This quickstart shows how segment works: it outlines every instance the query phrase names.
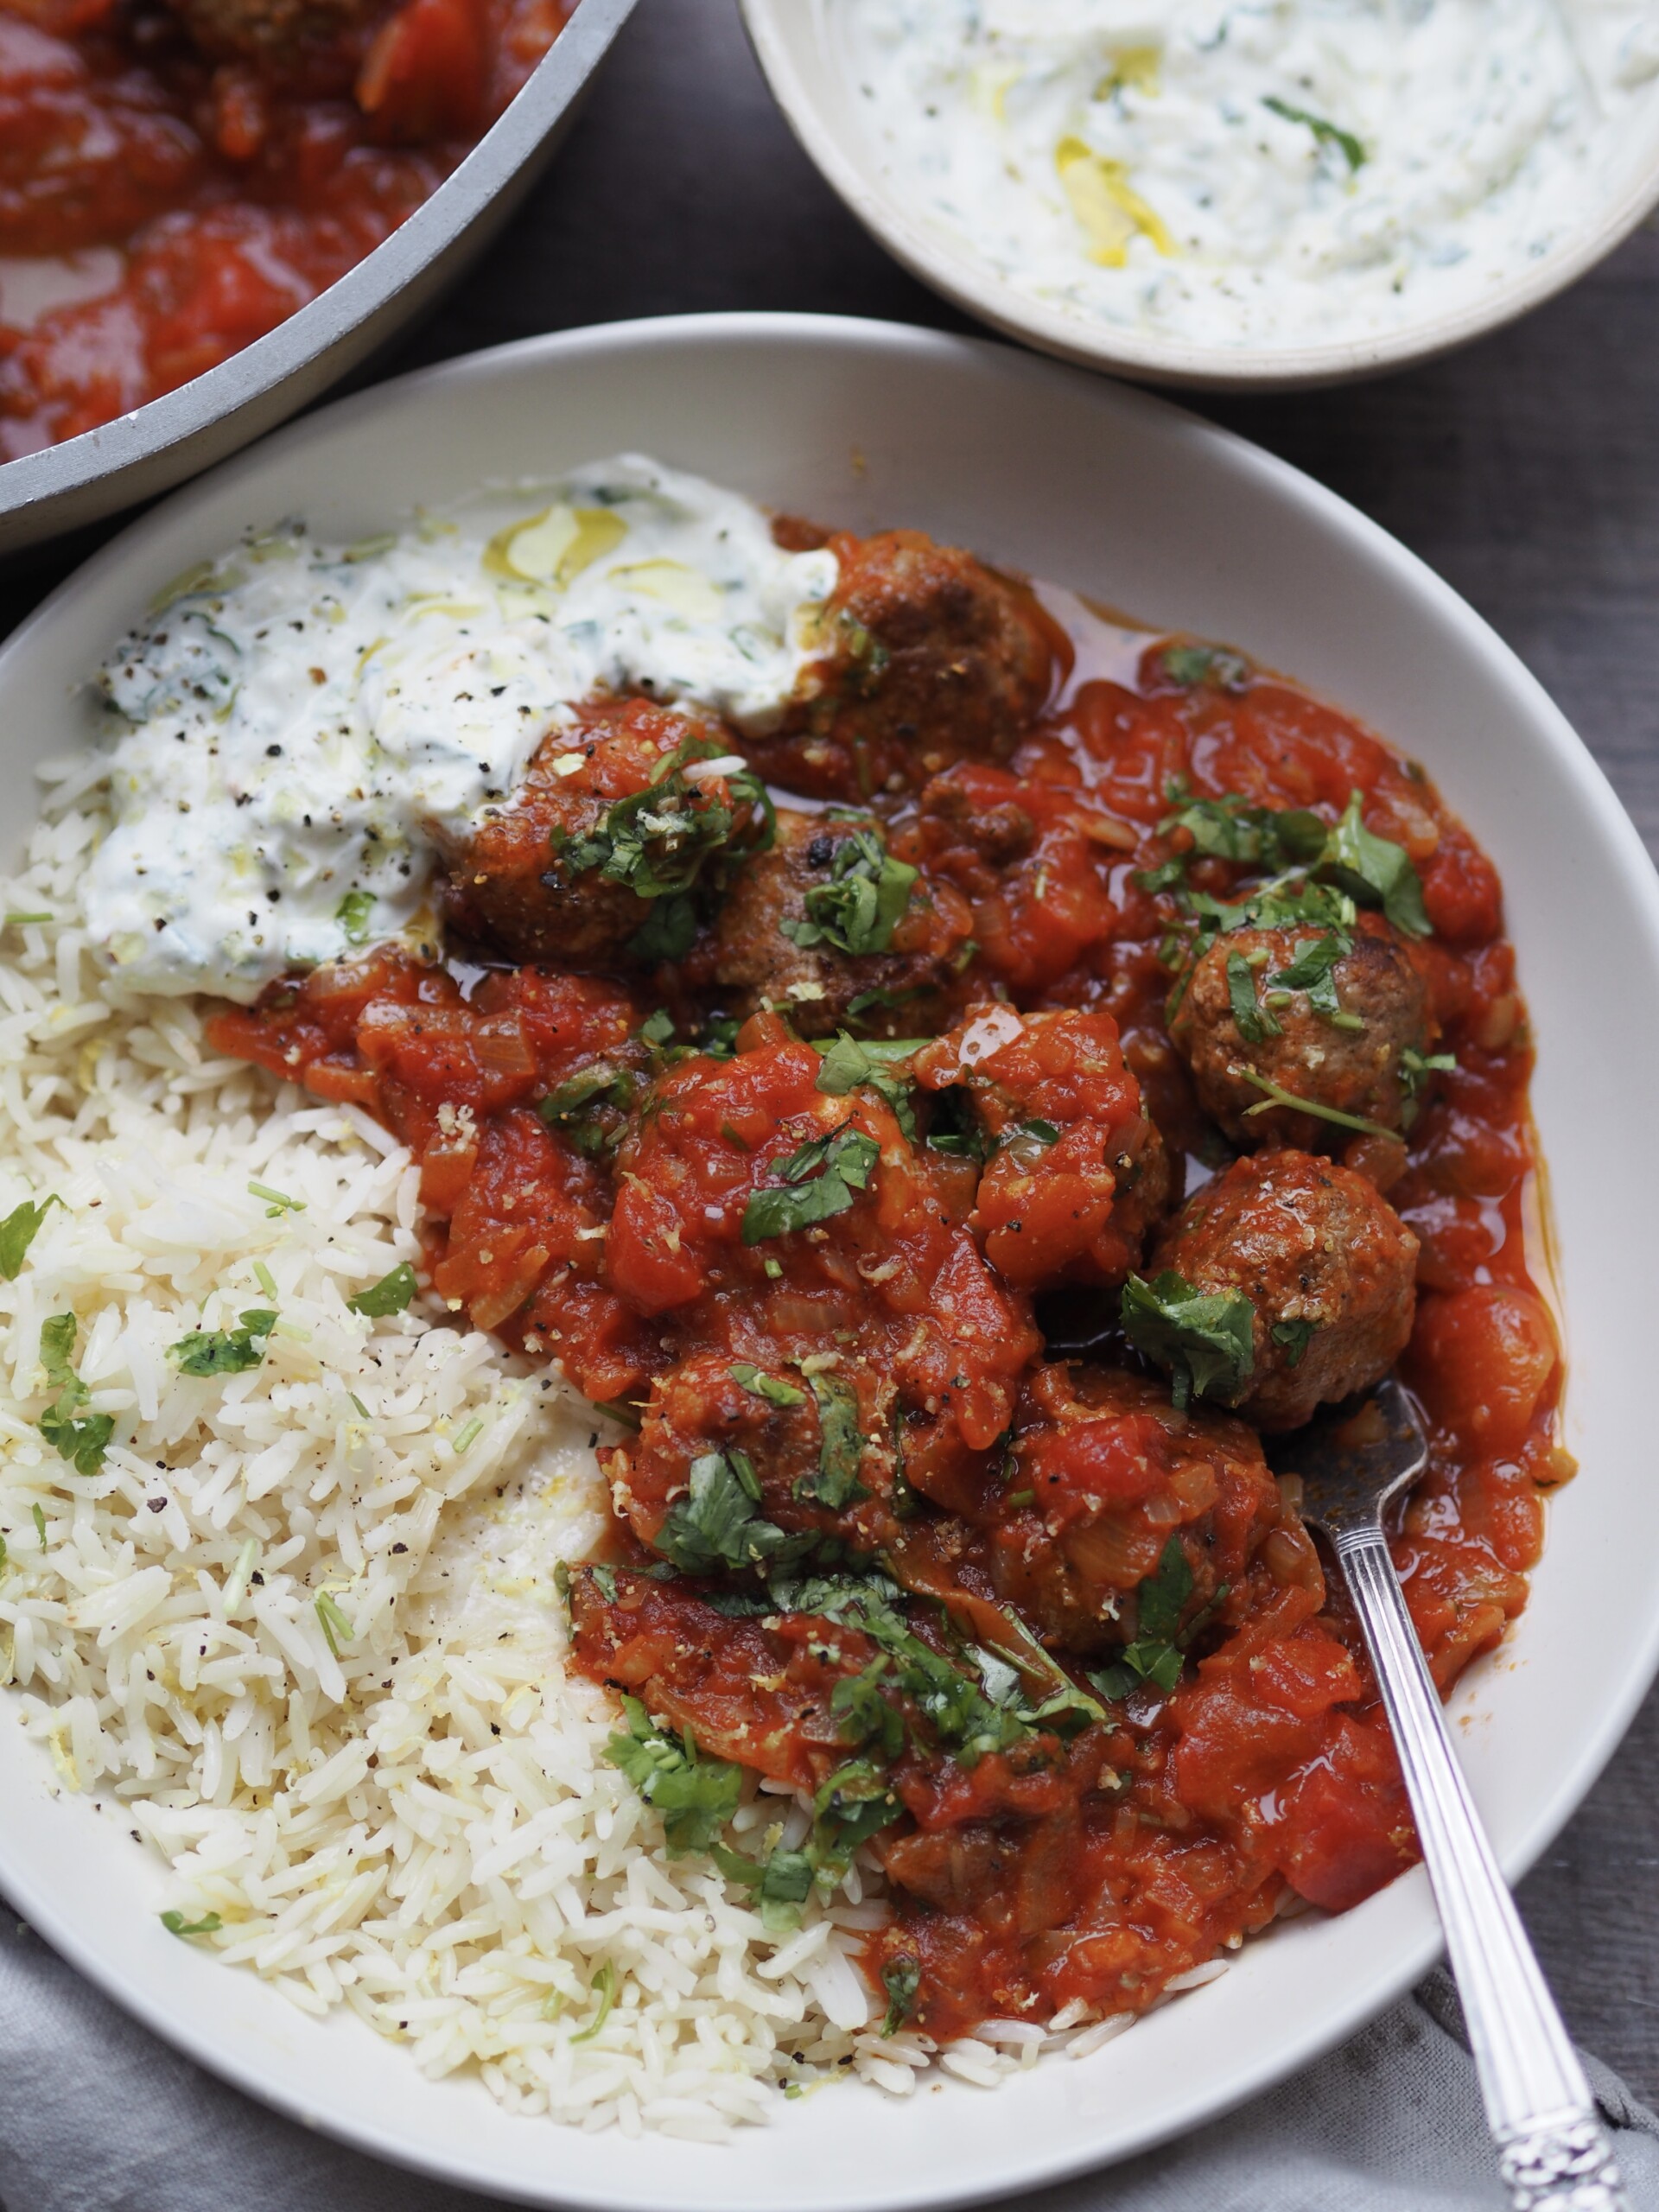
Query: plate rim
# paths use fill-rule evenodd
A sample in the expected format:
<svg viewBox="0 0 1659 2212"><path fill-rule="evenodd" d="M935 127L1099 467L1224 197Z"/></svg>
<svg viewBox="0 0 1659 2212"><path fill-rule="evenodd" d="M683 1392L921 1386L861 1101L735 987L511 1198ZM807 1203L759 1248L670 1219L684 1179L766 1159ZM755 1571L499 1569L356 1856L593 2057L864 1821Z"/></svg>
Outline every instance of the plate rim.
<svg viewBox="0 0 1659 2212"><path fill-rule="evenodd" d="M475 351L349 395L288 425L179 488L121 531L58 586L0 646L0 690L39 629L167 529L194 500L280 467L288 452L399 397L482 385L500 371L579 358L707 344L895 353L940 367L972 362L1037 391L1065 386L1133 419L1158 420L1257 477L1379 559L1454 625L1528 701L1559 762L1577 784L1659 956L1659 875L1604 772L1536 678L1486 620L1423 560L1362 512L1290 463L1174 403L993 340L873 319L766 311L728 311L583 326ZM316 2108L261 2075L252 2056L221 2046L82 1941L68 1915L22 1871L8 1866L8 1832L0 1822L0 1886L31 1925L108 1998L203 2069L289 2119L397 2167L527 2205L607 2208L607 2212L672 2212L662 2190L630 2185L622 2159L604 2184L523 2184L468 2164L464 2151L407 2145L370 2116ZM1032 2190L1106 2168L1206 2125L1313 2063L1376 2016L1418 1978L1442 1948L1421 1866L1367 1904L1410 1922L1392 1966L1335 2005L1313 2029L1298 2029L1253 2057L1246 2053L1180 2114L1118 2129L1110 2148L1071 2147L1047 2155L1027 2153L1018 2172L954 2177L939 2185L872 2187L860 2197L862 2212L974 2204L1013 2190ZM1615 1693L1501 1856L1506 1877L1516 1882L1575 1811L1612 1755L1659 1669L1659 1604L1656 1605ZM780 2182L772 2200L782 2209L807 2200ZM689 2154L706 2146L677 2142Z"/></svg>

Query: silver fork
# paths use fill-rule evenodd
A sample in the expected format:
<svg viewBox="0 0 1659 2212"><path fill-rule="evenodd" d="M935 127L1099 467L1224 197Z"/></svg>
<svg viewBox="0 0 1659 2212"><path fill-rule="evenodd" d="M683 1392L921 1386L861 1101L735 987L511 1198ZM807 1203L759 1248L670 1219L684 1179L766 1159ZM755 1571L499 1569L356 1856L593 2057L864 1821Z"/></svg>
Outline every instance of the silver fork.
<svg viewBox="0 0 1659 2212"><path fill-rule="evenodd" d="M1392 1731L1462 2004L1501 2174L1517 2212L1630 2212L1621 2177L1588 2086L1465 1783L1390 1555L1382 1519L1385 1503L1421 1475L1428 1458L1426 1435L1408 1394L1390 1377L1358 1406L1339 1408L1274 1446L1274 1466L1302 1478L1304 1520L1325 1533L1344 1573L1365 1637Z"/></svg>

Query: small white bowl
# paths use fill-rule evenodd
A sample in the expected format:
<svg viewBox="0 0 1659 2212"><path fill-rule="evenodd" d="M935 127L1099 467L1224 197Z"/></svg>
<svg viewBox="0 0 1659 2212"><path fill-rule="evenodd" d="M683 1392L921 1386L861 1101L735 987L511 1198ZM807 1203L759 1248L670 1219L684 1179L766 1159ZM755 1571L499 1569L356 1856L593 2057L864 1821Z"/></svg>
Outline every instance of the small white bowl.
<svg viewBox="0 0 1659 2212"><path fill-rule="evenodd" d="M1446 353L1522 316L1574 282L1623 241L1659 203L1659 86L1623 116L1604 175L1605 193L1587 204L1581 226L1501 284L1488 284L1460 307L1431 312L1387 332L1283 347L1197 344L1115 327L1080 308L1046 304L1018 289L947 229L906 206L884 172L876 145L856 109L852 84L825 0L740 0L747 28L771 90L802 145L825 178L872 234L915 276L964 310L1042 351L1133 379L1204 389L1274 389L1328 385L1377 375Z"/></svg>
<svg viewBox="0 0 1659 2212"><path fill-rule="evenodd" d="M1119 607L1141 621L1233 641L1359 716L1426 766L1497 865L1540 1052L1533 1100L1554 1200L1570 1363L1566 1437L1583 1471L1548 1506L1548 1538L1527 1611L1499 1649L1469 1669L1447 1708L1462 1763L1504 1868L1516 1878L1560 1830L1616 1745L1659 1663L1659 1487L1653 1464L1651 1281L1659 1192L1646 1161L1659 1083L1659 878L1596 764L1517 658L1451 589L1371 522L1280 461L1158 400L1000 346L878 323L782 315L709 315L571 331L468 357L332 404L218 468L133 524L65 584L0 650L0 865L16 855L34 810L34 766L85 741L88 672L167 581L253 529L297 515L336 543L371 535L417 504L442 505L491 480L552 480L580 461L640 445L768 504L860 531L908 524ZM159 1924L162 1872L111 1815L68 1791L0 1689L0 1892L46 1939L146 2024L248 2093L333 2136L453 2184L531 2205L665 2212L916 2212L1035 2188L1193 2129L1347 2036L1424 1971L1440 1938L1421 1867L1339 1918L1310 1911L1246 1947L1230 1972L1082 2061L1043 2063L992 2094L947 2079L901 2102L853 2083L804 2097L726 2145L582 2132L512 2114L464 2075L434 2082L349 2012L313 2019L266 1984L172 1939Z"/></svg>

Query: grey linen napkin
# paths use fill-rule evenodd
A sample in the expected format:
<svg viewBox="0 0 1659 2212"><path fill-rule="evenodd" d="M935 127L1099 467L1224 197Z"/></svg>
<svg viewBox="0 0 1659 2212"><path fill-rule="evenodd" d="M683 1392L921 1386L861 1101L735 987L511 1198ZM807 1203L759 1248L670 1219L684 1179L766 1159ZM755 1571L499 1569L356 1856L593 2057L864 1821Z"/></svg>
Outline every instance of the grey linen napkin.
<svg viewBox="0 0 1659 2212"><path fill-rule="evenodd" d="M273 2114L205 2074L128 2018L9 1915L0 1923L0 2206L3 2212L294 2212L294 2207L328 2205L335 2212L485 2212L493 2201L434 2184L352 2152ZM1022 2212L1498 2212L1503 2206L1452 1983L1438 1972L1360 2035L1273 2093L1163 2150L1022 2201ZM1611 2127L1636 2212L1659 2212L1659 2122L1607 2068L1588 2059L1590 2080Z"/></svg>

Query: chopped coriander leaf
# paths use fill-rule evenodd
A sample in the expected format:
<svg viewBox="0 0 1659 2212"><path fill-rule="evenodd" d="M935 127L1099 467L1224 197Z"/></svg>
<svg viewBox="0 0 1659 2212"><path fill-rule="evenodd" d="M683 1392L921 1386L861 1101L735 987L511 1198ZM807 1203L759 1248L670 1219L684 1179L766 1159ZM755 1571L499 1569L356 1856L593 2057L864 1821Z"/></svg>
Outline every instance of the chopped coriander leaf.
<svg viewBox="0 0 1659 2212"><path fill-rule="evenodd" d="M1249 664L1243 657L1230 649L1194 645L1179 645L1166 648L1160 657L1161 670L1169 681L1186 689L1207 683L1236 694L1248 688L1250 674Z"/></svg>
<svg viewBox="0 0 1659 2212"><path fill-rule="evenodd" d="M1244 1109L1246 1118L1259 1116L1277 1106L1309 1114L1338 1126L1351 1128L1366 1135L1389 1136L1396 1134L1376 1122L1293 1092L1242 1063L1232 1063L1229 1071L1264 1093L1262 1101Z"/></svg>
<svg viewBox="0 0 1659 2212"><path fill-rule="evenodd" d="M175 1909L162 1911L159 1916L163 1925L168 1932L177 1937L188 1938L219 1932L224 1924L218 1912L209 1911L197 1920L187 1921L181 1912Z"/></svg>
<svg viewBox="0 0 1659 2212"><path fill-rule="evenodd" d="M25 1199L0 1222L0 1276L8 1281L15 1281L22 1268L25 1256L50 1207L64 1204L55 1194L49 1194L39 1202Z"/></svg>
<svg viewBox="0 0 1659 2212"><path fill-rule="evenodd" d="M315 1610L331 1653L337 1660L340 1656L340 1643L353 1641L355 1630L332 1593L325 1591L317 1595L315 1601Z"/></svg>
<svg viewBox="0 0 1659 2212"><path fill-rule="evenodd" d="M1344 1014L1336 989L1335 968L1353 950L1353 939L1342 929L1333 929L1300 946L1290 964L1268 976L1268 992L1297 992L1306 995L1313 1009L1335 1026L1364 1027L1360 1018Z"/></svg>
<svg viewBox="0 0 1659 2212"><path fill-rule="evenodd" d="M718 1833L726 1827L741 1800L742 1769L722 1760L700 1758L691 1735L680 1737L655 1726L640 1700L625 1694L622 1700L628 1732L613 1734L607 1742L605 1757L625 1775L640 1797L661 1815L670 1855L707 1851Z"/></svg>
<svg viewBox="0 0 1659 2212"><path fill-rule="evenodd" d="M682 961L690 950L697 933L697 913L692 899L685 894L674 894L656 901L644 923L627 942L626 950L636 959L654 963Z"/></svg>
<svg viewBox="0 0 1659 2212"><path fill-rule="evenodd" d="M601 1119L601 1109L626 1111L635 1096L636 1082L632 1072L600 1060L577 1071L537 1103L536 1111L543 1123L564 1135L585 1157L600 1158L613 1148L620 1131L620 1122Z"/></svg>
<svg viewBox="0 0 1659 2212"><path fill-rule="evenodd" d="M764 1925L771 1934L782 1934L799 1925L802 1907L810 1892L817 1869L812 1851L775 1849L765 1861L752 1860L717 1840L709 1845L709 1854L723 1875L755 1892L755 1902Z"/></svg>
<svg viewBox="0 0 1659 2212"><path fill-rule="evenodd" d="M882 1652L859 1674L837 1681L831 1696L831 1712L844 1741L857 1747L874 1745L875 1751L888 1761L897 1758L903 1751L906 1733L901 1712L882 1693L892 1663L889 1656Z"/></svg>
<svg viewBox="0 0 1659 2212"><path fill-rule="evenodd" d="M753 1192L747 1201L742 1222L742 1242L747 1246L821 1223L849 1210L857 1192L867 1189L880 1153L876 1141L862 1131L847 1124L804 1144L792 1154L772 1164L785 1178L783 1184Z"/></svg>
<svg viewBox="0 0 1659 2212"><path fill-rule="evenodd" d="M201 1377L255 1370L262 1364L277 1316L274 1310L250 1309L240 1313L241 1326L236 1330L192 1331L169 1347L169 1357L177 1362L181 1374Z"/></svg>
<svg viewBox="0 0 1659 2212"><path fill-rule="evenodd" d="M1226 971L1230 1009L1236 1027L1248 1044L1259 1045L1281 1033L1281 1025L1258 1001L1255 975L1242 955L1235 951L1227 957Z"/></svg>
<svg viewBox="0 0 1659 2212"><path fill-rule="evenodd" d="M1400 1070L1402 1083L1410 1099L1418 1100L1432 1073L1455 1071L1459 1065L1453 1053L1423 1054L1408 1046L1401 1052Z"/></svg>
<svg viewBox="0 0 1659 2212"><path fill-rule="evenodd" d="M1362 142L1352 133L1304 109L1289 104L1276 96L1264 96L1262 104L1284 119L1309 128L1318 146L1332 145L1341 152L1351 175L1363 164L1367 157Z"/></svg>
<svg viewBox="0 0 1659 2212"><path fill-rule="evenodd" d="M908 1955L900 1955L889 1961L881 1969L881 1980L889 2000L881 2031L885 2037L897 2033L913 2012L920 1986L920 1966L915 1958Z"/></svg>
<svg viewBox="0 0 1659 2212"><path fill-rule="evenodd" d="M804 918L781 922L781 931L804 950L822 944L854 957L887 952L897 925L907 908L918 871L888 854L883 832L874 825L855 827L836 843L830 862L830 880L810 887L804 896Z"/></svg>
<svg viewBox="0 0 1659 2212"><path fill-rule="evenodd" d="M861 1086L872 1090L887 1103L907 1141L913 1145L918 1133L907 1080L892 1071L890 1064L910 1058L925 1039L858 1041L843 1030L832 1045L823 1048L823 1063L815 1088L829 1096L843 1096Z"/></svg>
<svg viewBox="0 0 1659 2212"><path fill-rule="evenodd" d="M671 1042L675 1033L675 1025L672 1017L665 1008L658 1008L641 1026L638 1033L641 1040L652 1048L660 1047Z"/></svg>
<svg viewBox="0 0 1659 2212"><path fill-rule="evenodd" d="M1181 794L1184 803L1158 823L1159 835L1166 836L1178 829L1190 836L1193 852L1235 863L1281 869L1318 859L1328 833L1319 816L1307 810L1274 810L1252 805L1237 795L1228 794L1218 799L1191 798Z"/></svg>
<svg viewBox="0 0 1659 2212"><path fill-rule="evenodd" d="M607 1961L596 1972L591 1987L591 1993L597 1994L600 1999L599 2012L587 2027L569 2038L573 2044L586 2043L597 2037L606 2024L613 2007L616 1991L616 1972L613 1964Z"/></svg>
<svg viewBox="0 0 1659 2212"><path fill-rule="evenodd" d="M553 857L562 871L571 877L596 871L606 880L626 886L643 900L674 899L695 934L695 913L683 896L696 884L709 858L733 846L740 827L748 830L741 850L753 853L769 849L775 834L775 814L761 779L745 769L725 778L732 803L720 797L712 784L691 784L683 771L694 762L721 757L724 748L720 741L693 734L659 760L646 788L612 803L595 827L578 837L556 830L552 840ZM677 957L677 954L660 952L640 957Z"/></svg>
<svg viewBox="0 0 1659 2212"><path fill-rule="evenodd" d="M49 1388L58 1393L54 1403L35 1423L41 1433L62 1459L86 1478L100 1472L114 1426L113 1415L85 1414L81 1410L91 1396L72 1364L78 1329L77 1319L72 1312L49 1318L40 1328L39 1357Z"/></svg>
<svg viewBox="0 0 1659 2212"><path fill-rule="evenodd" d="M43 1551L48 1548L47 1529L44 1513L41 1505L36 1503L32 1505L31 1515L35 1528L40 1549Z"/></svg>
<svg viewBox="0 0 1659 2212"><path fill-rule="evenodd" d="M407 1262L398 1264L380 1279L346 1300L349 1310L367 1318L384 1318L406 1311L417 1293L418 1284L414 1267Z"/></svg>
<svg viewBox="0 0 1659 2212"><path fill-rule="evenodd" d="M1179 1634L1181 1614L1192 1590L1192 1574L1179 1538L1172 1534L1153 1572L1138 1587L1138 1634L1115 1663L1091 1674L1090 1679L1107 1698L1120 1699L1140 1683L1149 1682L1166 1692L1174 1689L1183 1666L1184 1641Z"/></svg>
<svg viewBox="0 0 1659 2212"><path fill-rule="evenodd" d="M963 1157L982 1162L996 1149L995 1144L982 1130L975 1110L971 1094L964 1086L951 1086L934 1095L926 1143L930 1148L950 1157Z"/></svg>
<svg viewBox="0 0 1659 2212"><path fill-rule="evenodd" d="M817 1502L833 1512L870 1494L857 1475L868 1439L858 1429L859 1410L856 1395L848 1384L825 1374L810 1377L819 1414L821 1438L818 1467L798 1477L793 1488L796 1498Z"/></svg>
<svg viewBox="0 0 1659 2212"><path fill-rule="evenodd" d="M1274 1324L1269 1332L1272 1339L1285 1350L1287 1366L1292 1370L1298 1367L1319 1325L1313 1321L1299 1319L1288 1319Z"/></svg>
<svg viewBox="0 0 1659 2212"><path fill-rule="evenodd" d="M251 1194L267 1202L266 1218L275 1218L284 1213L305 1211L306 1203L257 1181L250 1181L246 1187Z"/></svg>
<svg viewBox="0 0 1659 2212"><path fill-rule="evenodd" d="M1175 1270L1166 1269L1148 1281L1131 1273L1122 1291L1120 1307L1122 1324L1131 1342L1147 1357L1171 1371L1174 1404L1184 1408L1194 1395L1211 1397L1224 1404L1236 1404L1245 1395L1254 1367L1254 1306L1243 1291L1207 1294L1198 1291Z"/></svg>
<svg viewBox="0 0 1659 2212"><path fill-rule="evenodd" d="M740 1387L778 1408L786 1408L804 1403L806 1393L779 1377L766 1373L749 1363L738 1363L729 1367L728 1373Z"/></svg>
<svg viewBox="0 0 1659 2212"><path fill-rule="evenodd" d="M1362 818L1362 793L1356 790L1338 823L1330 832L1317 865L1319 873L1335 882L1361 905L1381 907L1389 921L1405 936L1421 938L1432 934L1416 868L1404 848L1367 830Z"/></svg>
<svg viewBox="0 0 1659 2212"><path fill-rule="evenodd" d="M880 1762L862 1757L848 1763L830 1776L816 1794L812 1848L822 1872L832 1883L842 1876L863 1842L901 1817L904 1808Z"/></svg>
<svg viewBox="0 0 1659 2212"><path fill-rule="evenodd" d="M674 1503L653 1540L654 1548L683 1573L696 1574L784 1565L804 1556L817 1541L811 1533L791 1537L756 1513L760 1488L747 1456L738 1451L702 1453L690 1464L688 1494Z"/></svg>
<svg viewBox="0 0 1659 2212"><path fill-rule="evenodd" d="M374 894L360 889L353 889L345 894L335 911L335 918L348 943L358 946L366 943L370 936L371 917L376 902Z"/></svg>

